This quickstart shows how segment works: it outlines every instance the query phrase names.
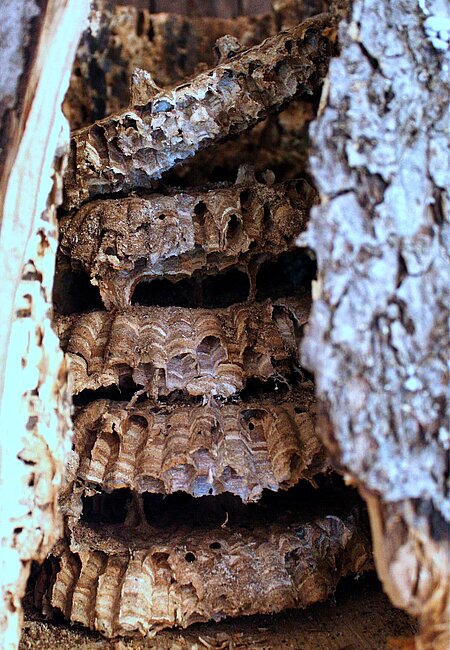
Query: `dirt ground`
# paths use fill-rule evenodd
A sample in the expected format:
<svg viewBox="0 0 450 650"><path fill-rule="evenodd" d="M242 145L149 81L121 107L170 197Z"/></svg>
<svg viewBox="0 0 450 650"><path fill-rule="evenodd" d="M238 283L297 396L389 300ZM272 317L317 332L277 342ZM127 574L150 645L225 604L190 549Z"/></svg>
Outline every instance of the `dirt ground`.
<svg viewBox="0 0 450 650"><path fill-rule="evenodd" d="M333 602L313 606L303 611L289 611L275 616L255 616L217 623L197 624L184 631L162 631L154 639L137 639L108 641L79 627L70 627L64 623L46 622L38 612L28 609L20 650L175 650L381 650L385 648L404 647L401 638L412 636L416 630L416 623L402 612L392 607L375 577L371 575L355 580L350 578L342 582Z"/></svg>

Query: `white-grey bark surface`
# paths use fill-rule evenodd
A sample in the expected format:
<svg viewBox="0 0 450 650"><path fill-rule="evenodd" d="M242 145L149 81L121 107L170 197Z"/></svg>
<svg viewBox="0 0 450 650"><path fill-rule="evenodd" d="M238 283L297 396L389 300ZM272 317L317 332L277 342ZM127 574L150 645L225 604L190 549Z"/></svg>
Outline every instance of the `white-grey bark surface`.
<svg viewBox="0 0 450 650"><path fill-rule="evenodd" d="M316 251L320 272L320 298L315 302L304 352L307 362L316 372L318 391L331 413L342 464L361 477L388 502L412 497L429 500L440 514L450 521L450 502L447 497L447 454L450 443L445 418L449 260L448 249L448 224L444 219L447 205L448 169L447 149L448 107L448 57L425 39L423 12L413 3L405 1L379 2L367 0L354 4L351 22L341 27L342 54L331 62L328 106L312 130L314 152L310 162L322 196L322 206L314 209L307 237L308 244Z"/></svg>
<svg viewBox="0 0 450 650"><path fill-rule="evenodd" d="M302 240L317 253L319 276L308 334L303 347L304 361L315 372L317 391L328 420L323 433L340 466L383 503L397 505L406 527L421 528L424 514L430 529L419 536L423 544L428 536L442 547L447 544L450 503L448 496L448 466L449 434L446 421L449 272L448 223L448 45L449 21L444 2L355 0L350 17L340 28L341 55L330 64L328 95L322 98L322 113L311 130L313 149L311 166L323 202L314 209L308 232ZM410 556L402 559L403 569L418 550L409 546ZM393 563L394 541L387 555ZM418 587L408 583L411 593L417 594ZM406 514L401 504L413 504ZM407 605L406 594L396 600ZM429 561L438 564L437 553ZM417 583L421 580L419 559Z"/></svg>

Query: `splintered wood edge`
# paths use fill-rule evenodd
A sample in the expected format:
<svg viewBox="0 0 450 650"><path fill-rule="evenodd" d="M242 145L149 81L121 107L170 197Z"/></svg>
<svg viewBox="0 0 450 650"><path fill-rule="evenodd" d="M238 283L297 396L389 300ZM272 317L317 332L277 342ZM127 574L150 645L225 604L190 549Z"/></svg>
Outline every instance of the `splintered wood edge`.
<svg viewBox="0 0 450 650"><path fill-rule="evenodd" d="M79 409L74 420L74 450L71 455L63 497L65 514L75 516L79 511L81 494L94 494L100 488L109 492L116 489L128 488L140 493L151 492L166 494L182 491L196 497L227 492L238 495L244 502L257 500L265 489L276 490L291 487L301 479L312 479L317 474L328 470L328 461L324 449L315 431L315 409L313 387L307 384L295 390L282 401L257 399L226 404L217 402L204 405L165 406L149 401L133 406L126 402L99 400Z"/></svg>
<svg viewBox="0 0 450 650"><path fill-rule="evenodd" d="M133 307L116 314L101 311L58 318L56 322L57 331L63 348L71 362L74 394L86 389L94 390L112 385L121 386L121 377L129 378L156 397L178 390L186 391L190 395L214 395L229 397L244 387L247 378L254 377L264 381L270 378L281 378L292 370L298 355L298 339L303 325L307 322L310 304L310 297L282 299L253 304L239 304L223 309L201 309L145 307Z"/></svg>
<svg viewBox="0 0 450 650"><path fill-rule="evenodd" d="M23 614L21 600L25 592L31 561L44 558L61 530L57 500L70 428L67 370L51 322L51 297L57 236L55 210L61 200L62 170L69 133L60 109L76 47L88 9L88 0L68 0L63 3L50 0L44 3L14 2L2 3L3 41L2 63L9 58L2 70L6 85L2 83L1 155L3 164L0 175L0 266L2 275L0 285L1 320L0 335L0 453L1 459L0 486L1 517L0 528L0 647L8 650L18 647Z"/></svg>
<svg viewBox="0 0 450 650"><path fill-rule="evenodd" d="M331 514L308 521L294 519L288 524L275 524L257 527L252 530L222 528L157 532L147 530L123 532L121 540L112 530L118 527L105 527L97 532L84 525L74 525L69 546L64 541L55 552L55 557L42 574L36 588L36 599L49 614L56 609L72 622L78 622L107 636L140 634L144 636L153 634L159 629L234 616L277 612L287 608L302 608L316 602L325 600L333 593L340 578L350 573L358 573L372 567L369 540L355 514L339 517Z"/></svg>
<svg viewBox="0 0 450 650"><path fill-rule="evenodd" d="M235 133L241 132L281 107L289 100L301 93L312 93L321 83L326 73L332 50L330 36L337 17L322 14L289 31L267 39L260 45L249 49L210 71L199 75L190 82L171 90L147 96L147 101L74 132L72 136L71 153L65 180L65 208L71 209L102 194L130 190L136 187L150 187L153 180L180 161L191 157L200 149Z"/></svg>
<svg viewBox="0 0 450 650"><path fill-rule="evenodd" d="M130 302L134 287L145 278L189 276L195 271L220 271L234 264L246 270L253 286L258 266L253 261L257 255L277 254L295 245L294 238L305 229L310 209L318 196L310 184L301 178L292 181L270 186L254 182L249 184L244 181L227 188L219 187L203 191L188 190L168 195L155 194L146 198L134 197L89 202L76 212L65 217L60 222L61 252L70 259L75 270L80 266L88 273L93 284L98 284L106 308L126 307Z"/></svg>

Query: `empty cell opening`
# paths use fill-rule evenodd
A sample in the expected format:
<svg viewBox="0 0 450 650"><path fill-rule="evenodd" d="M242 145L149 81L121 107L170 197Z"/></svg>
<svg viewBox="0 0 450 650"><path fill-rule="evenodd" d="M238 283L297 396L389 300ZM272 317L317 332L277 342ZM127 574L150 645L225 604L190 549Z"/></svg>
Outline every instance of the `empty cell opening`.
<svg viewBox="0 0 450 650"><path fill-rule="evenodd" d="M304 291L305 287L310 289L312 281L316 276L316 263L308 254L297 249L280 254L276 259L265 262L259 269L256 279L256 300L264 300L270 298L275 299L288 296L294 296Z"/></svg>
<svg viewBox="0 0 450 650"><path fill-rule="evenodd" d="M251 530L258 526L265 526L275 522L288 524L293 520L306 521L313 516L339 515L348 512L350 508L363 505L356 490L346 486L341 478L335 474L316 476L316 488L305 480L287 490L273 491L265 490L257 503L245 503L237 496L227 493L211 496L194 497L184 492L177 492L167 495L146 492L139 497L127 489L120 489L109 493L103 492L83 498L83 509L81 521L93 525L129 524L134 525L145 523L155 530L162 530L182 527L188 529L220 529L225 526L229 529L244 529ZM211 549L220 549L220 542L211 542ZM186 561L195 561L193 557Z"/></svg>
<svg viewBox="0 0 450 650"><path fill-rule="evenodd" d="M135 383L131 376L127 377L124 376L120 378L119 386L113 385L98 388L94 390L90 389L84 389L77 394L73 395L73 403L75 407L79 407L84 406L95 400L104 399L123 401L128 401L132 399L137 392L141 390L143 386ZM138 403L148 399L147 394L141 394L134 403Z"/></svg>
<svg viewBox="0 0 450 650"><path fill-rule="evenodd" d="M199 225L203 226L205 221L206 216L209 212L209 211L206 205L203 201L200 201L195 205L194 210L193 221Z"/></svg>
<svg viewBox="0 0 450 650"><path fill-rule="evenodd" d="M250 290L250 282L247 274L236 269L231 269L224 273L213 276L206 276L203 285L203 291L204 307L219 308L246 301L248 298Z"/></svg>
<svg viewBox="0 0 450 650"><path fill-rule="evenodd" d="M82 509L81 522L89 523L108 524L123 524L127 517L132 500L132 494L130 490L124 488L109 493L101 492L92 496L84 496L82 499Z"/></svg>
<svg viewBox="0 0 450 650"><path fill-rule="evenodd" d="M60 315L67 315L94 310L104 310L104 306L100 294L99 287L91 284L89 277L84 271L73 271L69 269L62 269L57 267L54 280L53 295L53 303L56 313Z"/></svg>
<svg viewBox="0 0 450 650"><path fill-rule="evenodd" d="M250 290L250 282L247 274L235 268L232 268L216 275L205 275L195 274L191 277L176 281L172 281L166 278L160 278L149 280L143 280L136 285L131 298L131 305L168 307L173 306L189 308L224 308L236 303L245 302L248 298Z"/></svg>
<svg viewBox="0 0 450 650"><path fill-rule="evenodd" d="M152 306L158 306L165 307L169 306L190 307L196 306L197 299L196 294L196 282L191 278L186 278L176 282L172 282L165 278L150 280L151 281L144 280L137 284L134 290L131 300L131 305Z"/></svg>
<svg viewBox="0 0 450 650"><path fill-rule="evenodd" d="M229 220L226 233L227 242L230 243L237 239L242 230L242 222L238 218L236 214L232 214Z"/></svg>
<svg viewBox="0 0 450 650"><path fill-rule="evenodd" d="M167 278L144 279L135 286L131 299L131 305L166 307L173 306L188 308L224 308L248 300L250 292L250 280L247 274L236 267L232 267L220 273L208 275L197 272L190 277L174 281ZM311 282L316 276L316 261L308 254L297 249L280 254L277 258L263 263L256 276L256 300L260 301L296 295L311 287ZM232 214L227 231L227 237L235 238L241 227L240 221ZM265 210L266 218L270 220L270 210Z"/></svg>

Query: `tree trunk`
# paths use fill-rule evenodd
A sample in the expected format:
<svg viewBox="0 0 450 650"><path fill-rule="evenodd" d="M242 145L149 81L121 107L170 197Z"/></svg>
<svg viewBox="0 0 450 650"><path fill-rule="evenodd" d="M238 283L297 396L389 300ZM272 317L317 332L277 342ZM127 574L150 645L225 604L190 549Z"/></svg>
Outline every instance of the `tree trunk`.
<svg viewBox="0 0 450 650"><path fill-rule="evenodd" d="M0 209L0 298L4 325L0 330L0 526L1 648L17 648L23 595L31 561L43 559L61 534L57 496L66 518L66 538L55 546L34 590L43 610L60 609L67 618L112 636L241 613L257 613L316 602L331 595L340 576L372 566L363 524L346 491L330 493L315 513L307 490L282 495L264 514L244 502L259 499L264 489L288 489L301 478L320 483L330 464L316 433L312 382L306 382L298 352L311 302L293 294L295 236L306 227L305 215L315 197L307 183L296 183L292 206L292 182L276 184L270 171L248 187L244 169L235 185L144 193L165 171L190 179L198 162L208 182L212 161L228 155L230 169L268 140L271 144L257 162L262 172L269 157L290 166L293 121L310 121L334 45L336 16L321 15L297 27L297 20L329 4L324 0L274 0L271 24L242 17L236 27L252 44L261 30L290 29L243 53L233 38L223 37L217 46L221 61L215 69L174 90L160 91L148 73L137 70L131 88L131 108L107 118L108 107L119 108L119 95L105 96L121 66L127 72L139 56L172 83L195 69L196 52L163 69L156 62L169 51L168 31L200 40L201 26L211 25L205 43L243 8L268 7L265 1L179 2L179 11L191 8L196 20L160 16L153 26L156 42L143 44L141 31L152 34L150 12L172 10L169 0L130 0L122 14L135 31L136 49L116 62L114 45L128 37L101 17L99 34L85 38L77 56L81 75L65 105L78 126L101 116L102 120L75 132L65 184L67 212L62 221L61 281L55 293L60 341L73 365L73 388L52 325L52 294L57 242L56 209L61 200L69 134L60 109L89 0L5 0L0 85ZM349 483L357 485L368 504L378 572L392 601L423 621L418 649L447 649L449 608L447 459L450 442L445 420L447 256L444 246L447 175L445 152L449 29L440 1L357 0L340 30L341 55L333 60L312 136L311 166L322 198L301 241L316 251L319 269L314 306L302 354L316 377L322 439ZM100 304L65 305L66 274L89 274ZM222 146L221 139L241 133L290 102L290 107L271 123L278 135L272 141L256 129ZM207 283L227 270L231 262L250 287L243 298L236 290L235 275L227 287ZM215 494L219 494L212 529L194 496ZM141 285L156 278L169 305L151 302ZM70 453L70 397L78 397L73 449ZM190 156L194 164L174 173L173 164ZM103 35L108 49L96 58L88 49L99 46ZM259 290L256 275L267 264ZM292 100L306 90L313 97Z"/></svg>
<svg viewBox="0 0 450 650"><path fill-rule="evenodd" d="M2 42L7 43L0 51L2 74L0 93L2 164L0 183L1 228L0 249L2 326L0 330L0 492L1 513L0 534L0 646L5 649L16 648L19 640L23 595L31 561L44 558L60 532L57 499L70 432L70 400L68 395L66 366L51 324L51 298L57 242L56 207L61 201L62 174L64 170L69 132L60 107L69 79L69 74L77 43L87 14L88 2L77 0L43 2L8 0L2 5Z"/></svg>
<svg viewBox="0 0 450 650"><path fill-rule="evenodd" d="M448 648L449 599L448 528L450 505L447 493L449 436L445 420L449 253L445 247L448 176L445 133L448 126L448 21L439 2L355 1L350 17L340 28L341 55L330 64L328 91L322 98L323 112L311 132L313 147L311 166L321 194L322 205L314 210L305 241L317 252L319 277L309 330L303 349L309 367L314 371L323 411L322 436L340 467L359 485L369 504L377 568L389 596L395 604L422 618L423 632L417 646L421 648Z"/></svg>

